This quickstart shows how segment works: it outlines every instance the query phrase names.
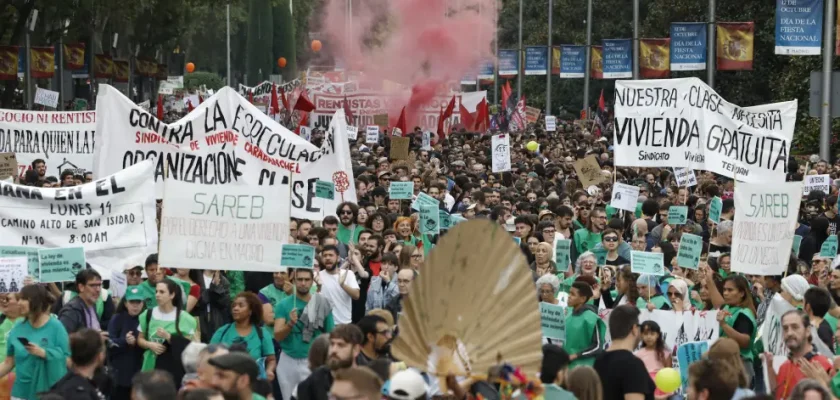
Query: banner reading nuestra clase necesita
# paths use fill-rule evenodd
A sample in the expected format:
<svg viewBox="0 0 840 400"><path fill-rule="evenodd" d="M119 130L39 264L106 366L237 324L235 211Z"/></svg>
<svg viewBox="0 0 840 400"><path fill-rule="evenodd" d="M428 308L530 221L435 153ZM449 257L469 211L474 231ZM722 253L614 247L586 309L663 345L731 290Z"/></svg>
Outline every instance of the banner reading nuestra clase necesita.
<svg viewBox="0 0 840 400"><path fill-rule="evenodd" d="M795 126L797 102L793 101L750 107L740 107L725 100L698 78L677 79L616 82L615 113L615 145L616 165L639 167L680 167L707 170L745 182L783 182L787 169L788 156Z"/></svg>

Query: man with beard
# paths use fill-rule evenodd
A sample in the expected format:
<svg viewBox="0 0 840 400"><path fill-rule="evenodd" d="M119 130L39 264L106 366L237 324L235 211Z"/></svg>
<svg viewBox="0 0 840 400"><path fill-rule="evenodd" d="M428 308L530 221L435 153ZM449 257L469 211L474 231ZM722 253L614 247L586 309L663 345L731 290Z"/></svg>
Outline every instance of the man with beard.
<svg viewBox="0 0 840 400"><path fill-rule="evenodd" d="M352 301L360 299L360 288L354 272L349 270L338 268L338 249L334 246L328 245L323 247L320 255L321 261L321 271L319 271L319 291L330 303L334 320L336 324L347 324L352 322ZM355 254L351 262L356 264L357 262Z"/></svg>
<svg viewBox="0 0 840 400"><path fill-rule="evenodd" d="M368 292L372 278L379 275L381 268L381 257L385 242L381 236L369 234L365 240L361 240L369 230L364 230L360 236L359 249L363 258L361 263L357 264L355 258L351 257L352 268L356 273L357 282L359 282L360 294L358 299L352 301L352 320L355 324L365 315Z"/></svg>
<svg viewBox="0 0 840 400"><path fill-rule="evenodd" d="M360 366L369 366L373 361L383 357L387 357L389 344L392 338L392 331L384 318L376 315L366 315L357 324L361 331L364 337L360 352L356 359L356 364Z"/></svg>
<svg viewBox="0 0 840 400"><path fill-rule="evenodd" d="M300 269L295 272L295 296L290 296L280 301L275 308L274 337L279 342L283 350L277 362L277 367L276 375L284 400L289 400L295 386L309 375L308 360L309 349L313 340L322 334L331 332L335 326L329 303L321 294L310 292L313 284L313 269Z"/></svg>
<svg viewBox="0 0 840 400"><path fill-rule="evenodd" d="M31 168L37 172L38 182L42 182L46 181L46 162L42 159L36 159L31 163Z"/></svg>
<svg viewBox="0 0 840 400"><path fill-rule="evenodd" d="M253 392L252 387L259 375L259 368L256 362L249 354L242 352L230 352L230 353L213 357L208 360L209 364L216 368L212 381L212 386L221 392L226 400L265 400L265 397Z"/></svg>
<svg viewBox="0 0 840 400"><path fill-rule="evenodd" d="M815 353L811 341L811 331L810 320L805 312L798 309L787 311L781 318L782 331L786 346L790 352L788 358L780 367L777 374L774 368L774 358L772 353L765 353L765 357L771 392L775 391L777 399L785 399L789 397L793 389L801 380L806 378L805 371L812 371L822 369L831 377L832 364L826 357Z"/></svg>
<svg viewBox="0 0 840 400"><path fill-rule="evenodd" d="M346 245L353 243L358 243L358 236L365 227L356 225L356 221L358 214L358 206L351 202L343 202L337 207L336 214L338 215L340 223L336 234L337 239L342 243Z"/></svg>
<svg viewBox="0 0 840 400"><path fill-rule="evenodd" d="M330 335L330 343L326 365L317 369L297 387L297 398L303 400L327 400L329 396L329 391L333 383L336 372L357 366L356 360L361 351L361 346L363 338L362 331L355 325L339 325Z"/></svg>
<svg viewBox="0 0 840 400"><path fill-rule="evenodd" d="M601 208L596 208L591 211L589 220L585 228L578 229L574 232L573 239L574 247L571 247L576 251L572 258L573 263L579 255L594 249L597 244L601 243L602 232L606 227L607 222L605 209Z"/></svg>

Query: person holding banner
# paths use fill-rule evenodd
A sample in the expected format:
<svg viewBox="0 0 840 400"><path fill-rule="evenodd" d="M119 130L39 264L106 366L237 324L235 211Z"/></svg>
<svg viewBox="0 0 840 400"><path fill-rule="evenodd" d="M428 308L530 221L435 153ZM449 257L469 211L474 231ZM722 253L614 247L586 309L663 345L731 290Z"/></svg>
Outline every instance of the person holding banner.
<svg viewBox="0 0 840 400"><path fill-rule="evenodd" d="M567 309L566 322L566 329L567 335L564 349L570 354L571 368L581 365L593 366L597 356L603 352L605 343L606 325L598 315L596 307L588 303L593 296L592 288L586 282L574 282L570 290L568 300L569 309Z"/></svg>
<svg viewBox="0 0 840 400"><path fill-rule="evenodd" d="M611 309L626 304L636 304L639 299L639 291L635 283L639 278L639 274L633 273L629 267L626 265L619 269L616 276L615 295L611 292L609 287L605 285L601 288L601 298L606 308Z"/></svg>
<svg viewBox="0 0 840 400"><path fill-rule="evenodd" d="M636 284L639 295L636 304L639 309L647 309L649 312L657 309L662 310L670 310L671 308L666 298L662 295L658 279L653 275L643 274L637 279Z"/></svg>

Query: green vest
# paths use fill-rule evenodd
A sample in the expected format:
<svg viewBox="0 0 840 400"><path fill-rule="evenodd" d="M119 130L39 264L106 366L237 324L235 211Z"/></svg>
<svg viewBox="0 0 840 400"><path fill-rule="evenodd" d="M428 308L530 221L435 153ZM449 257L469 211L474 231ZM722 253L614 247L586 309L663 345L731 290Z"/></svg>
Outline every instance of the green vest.
<svg viewBox="0 0 840 400"><path fill-rule="evenodd" d="M750 334L749 343L754 343L757 331L755 317L752 311L746 308L739 307L725 306L723 310L729 311L730 315L725 318L725 323L731 327L732 327L739 315L744 315L750 320L753 326L752 332ZM751 346L747 348L741 348L740 351L741 357L746 360L753 360L754 358L753 348ZM720 333L720 337L726 337L725 331L721 328Z"/></svg>
<svg viewBox="0 0 840 400"><path fill-rule="evenodd" d="M657 309L663 309L664 306L668 304L664 296L660 295L654 295L650 300L651 304L652 302ZM642 310L647 309L647 301L640 297L637 300L637 307Z"/></svg>
<svg viewBox="0 0 840 400"><path fill-rule="evenodd" d="M597 326L600 335L599 342L603 343L603 339L606 331L606 325L595 312L587 310L575 316L572 307L567 307L566 314L566 341L563 347L570 354L576 354L588 348L592 345L592 338ZM595 357L588 357L584 358L578 358L570 363L570 369L580 365L593 366L595 361Z"/></svg>
<svg viewBox="0 0 840 400"><path fill-rule="evenodd" d="M101 319L104 311L104 305L109 295L108 289L102 289L100 295L95 304L95 311L99 319ZM63 304L68 304L66 303L78 296L77 292L69 290L65 290L63 296Z"/></svg>

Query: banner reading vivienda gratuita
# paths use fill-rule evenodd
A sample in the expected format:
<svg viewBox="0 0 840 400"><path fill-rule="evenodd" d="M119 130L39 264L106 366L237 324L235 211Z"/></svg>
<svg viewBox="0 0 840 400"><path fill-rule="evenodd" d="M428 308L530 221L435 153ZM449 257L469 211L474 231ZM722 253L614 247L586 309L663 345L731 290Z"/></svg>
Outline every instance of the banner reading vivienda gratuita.
<svg viewBox="0 0 840 400"><path fill-rule="evenodd" d="M97 116L96 111L67 112L25 111L0 109L0 153L15 153L18 163L18 175L23 176L26 170L30 168L33 161L40 159L44 161L46 167L45 176L59 177L65 169L81 175L88 171L93 171L94 163L95 133Z"/></svg>
<svg viewBox="0 0 840 400"><path fill-rule="evenodd" d="M122 269L127 265L142 265L148 255L157 252L156 202L154 197L153 162L145 161L117 173L80 186L59 188L38 188L0 182L0 246L22 246L42 249L47 248L84 247L88 262L107 280L110 276L110 269Z"/></svg>
<svg viewBox="0 0 840 400"><path fill-rule="evenodd" d="M803 182L745 183L737 182L734 198L735 206L735 214L732 238L732 252L731 267L732 271L752 275L782 275L787 269L800 206Z"/></svg>
<svg viewBox="0 0 840 400"><path fill-rule="evenodd" d="M659 80L617 81L615 100L615 149L616 165L635 167L678 167L707 170L744 182L771 184L784 182L796 120L797 102L792 101L749 107L741 107L728 102L697 77Z"/></svg>
<svg viewBox="0 0 840 400"><path fill-rule="evenodd" d="M320 220L334 211L342 201L357 201L347 138L344 110L339 109L326 132L322 147L318 148L274 121L229 87L222 88L182 119L172 124L165 124L137 106L116 89L107 85L100 85L98 96L97 146L95 160L97 174L109 174L147 159L155 160L156 197L163 198L163 177L206 185L291 185L291 197L277 200L277 204L287 204L291 200L293 217ZM317 199L315 195L316 184L318 180L334 182L336 189L335 200Z"/></svg>
<svg viewBox="0 0 840 400"><path fill-rule="evenodd" d="M171 180L166 180L161 223L160 264L172 268L206 269L219 270L230 269L233 265L237 270L273 272L280 266L282 245L288 242L290 214L289 208L276 200L289 198L289 187L285 185L266 186L208 185Z"/></svg>
<svg viewBox="0 0 840 400"><path fill-rule="evenodd" d="M822 46L822 36L824 5L823 0L776 0L775 47L775 54L784 55L820 55Z"/></svg>

